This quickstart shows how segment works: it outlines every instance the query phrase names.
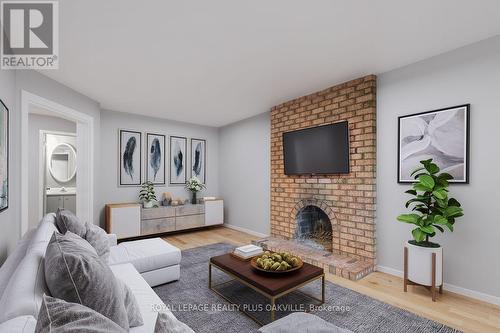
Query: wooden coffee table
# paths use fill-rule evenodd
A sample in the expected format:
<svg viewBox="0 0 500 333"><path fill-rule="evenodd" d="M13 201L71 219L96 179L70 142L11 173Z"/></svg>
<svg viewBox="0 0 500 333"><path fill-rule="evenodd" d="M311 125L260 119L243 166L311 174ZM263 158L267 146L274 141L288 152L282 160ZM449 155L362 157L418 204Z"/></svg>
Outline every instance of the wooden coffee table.
<svg viewBox="0 0 500 333"><path fill-rule="evenodd" d="M279 274L267 273L254 270L248 261L243 261L235 258L229 254L222 255L210 258L209 267L209 288L216 293L234 305L234 302L214 288L230 282L236 280L249 287L270 299L271 305L271 321L275 321L275 304L277 299L297 290L299 288L316 280L321 279L321 299L306 294L302 292L301 293L314 300L320 305L324 303L325 285L324 269L305 263L301 269L289 273ZM216 285L212 285L212 266L232 277L233 279ZM242 312L258 323L262 325L262 323L249 313L243 310L243 307L239 307Z"/></svg>

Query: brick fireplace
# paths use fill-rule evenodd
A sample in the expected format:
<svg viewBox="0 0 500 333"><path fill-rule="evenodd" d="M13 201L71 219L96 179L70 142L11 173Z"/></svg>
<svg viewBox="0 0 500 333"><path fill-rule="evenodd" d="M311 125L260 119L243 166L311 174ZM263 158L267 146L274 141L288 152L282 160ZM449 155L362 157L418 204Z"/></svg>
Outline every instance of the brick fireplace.
<svg viewBox="0 0 500 333"><path fill-rule="evenodd" d="M375 222L376 204L376 76L370 75L283 103L272 108L271 113L271 235L276 239L297 240L298 231L307 231L311 238L331 237L322 253L323 258L330 256L325 251L344 259L345 263L358 263L363 267L352 268L354 273L339 268L338 262L333 264L335 273L352 278L358 278L372 271L376 258ZM284 174L282 133L290 131L328 124L346 120L349 124L350 146L350 174L320 176L314 175L300 175L288 176ZM317 207L327 216L332 230L325 229L324 222L318 227L302 226L297 223L297 214L307 206ZM311 212L325 221L325 217L314 208L308 208ZM313 239L312 241L321 243L325 240ZM307 241L298 244L307 246Z"/></svg>

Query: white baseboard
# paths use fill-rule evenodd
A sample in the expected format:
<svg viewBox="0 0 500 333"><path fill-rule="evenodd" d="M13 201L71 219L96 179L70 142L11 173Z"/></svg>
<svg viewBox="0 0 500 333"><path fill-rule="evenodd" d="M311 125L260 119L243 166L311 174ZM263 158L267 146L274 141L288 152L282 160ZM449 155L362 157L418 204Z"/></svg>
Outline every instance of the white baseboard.
<svg viewBox="0 0 500 333"><path fill-rule="evenodd" d="M268 237L270 236L267 234L260 233L249 229L233 225L225 223L222 225L228 228L243 232L247 233L251 235L263 238Z"/></svg>
<svg viewBox="0 0 500 333"><path fill-rule="evenodd" d="M461 295L466 296L471 298L489 303L500 306L500 297L495 296L472 290L446 283L444 283L444 290L452 292ZM384 266L376 266L376 270L381 272L403 278L404 274L403 271Z"/></svg>

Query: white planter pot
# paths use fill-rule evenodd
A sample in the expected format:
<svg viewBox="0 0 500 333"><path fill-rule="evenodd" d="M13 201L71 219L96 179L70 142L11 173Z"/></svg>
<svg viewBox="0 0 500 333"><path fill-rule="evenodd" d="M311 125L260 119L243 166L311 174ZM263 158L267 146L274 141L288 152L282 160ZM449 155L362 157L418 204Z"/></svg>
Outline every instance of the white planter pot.
<svg viewBox="0 0 500 333"><path fill-rule="evenodd" d="M432 286L432 253L436 253L436 265L435 286L440 286L443 284L442 273L442 247L433 248L417 246L408 242L404 245L408 248L408 279L413 282L427 286Z"/></svg>
<svg viewBox="0 0 500 333"><path fill-rule="evenodd" d="M153 201L144 201L143 203L143 207L146 208L152 208L153 206Z"/></svg>

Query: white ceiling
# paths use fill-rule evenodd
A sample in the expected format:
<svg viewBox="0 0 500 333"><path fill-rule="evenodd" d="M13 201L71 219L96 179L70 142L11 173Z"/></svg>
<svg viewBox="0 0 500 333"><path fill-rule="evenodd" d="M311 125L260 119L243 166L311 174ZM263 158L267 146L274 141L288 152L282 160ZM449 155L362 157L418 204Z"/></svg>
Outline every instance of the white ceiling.
<svg viewBox="0 0 500 333"><path fill-rule="evenodd" d="M264 112L279 103L365 74L380 73L448 51L500 33L500 1L496 0L342 0L251 0L177 0L134 1L128 0L60 0L60 69L42 73L100 102L103 108L207 125L220 126Z"/></svg>

